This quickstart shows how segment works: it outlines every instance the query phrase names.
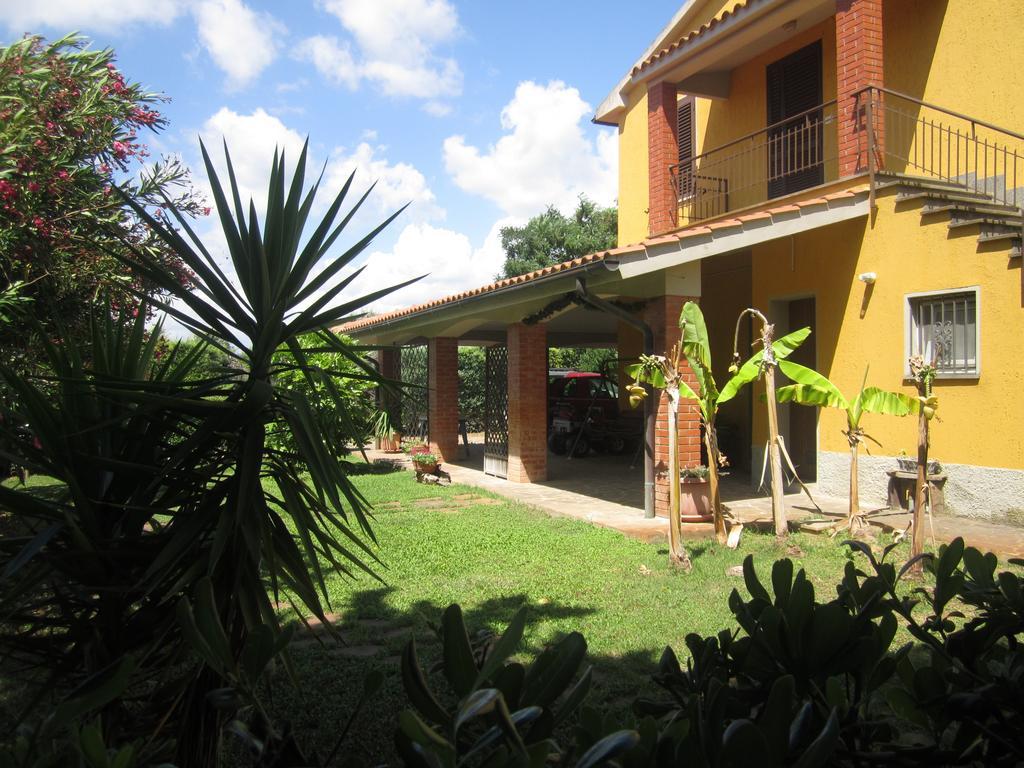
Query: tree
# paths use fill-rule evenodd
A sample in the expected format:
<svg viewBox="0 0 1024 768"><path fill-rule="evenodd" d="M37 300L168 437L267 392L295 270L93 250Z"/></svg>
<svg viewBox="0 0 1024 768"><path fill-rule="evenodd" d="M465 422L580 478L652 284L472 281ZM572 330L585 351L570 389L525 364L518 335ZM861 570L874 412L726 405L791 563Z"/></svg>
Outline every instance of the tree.
<svg viewBox="0 0 1024 768"><path fill-rule="evenodd" d="M522 227L505 227L500 230L501 243L506 255L503 271L497 279L513 277L576 258L591 253L615 247L617 237L617 209L601 207L582 194L575 212L569 218L552 206L543 213L533 217Z"/></svg>
<svg viewBox="0 0 1024 768"><path fill-rule="evenodd" d="M121 263L170 295L158 305L203 339L234 357L240 367L212 380L188 382L189 360L156 361L159 334L146 332L143 312L121 311L116 323L105 306L90 325L91 349L88 359L65 337L42 339L57 375L54 396L40 387L40 378L0 365L0 377L17 398L0 425L0 446L18 446L17 462L62 484L60 491L45 497L0 485L0 506L26 534L0 537L0 656L36 673L27 706L37 708L41 745L58 741L76 721L101 723L106 744L138 741L140 765L172 761L183 768L220 765L222 733L248 735L249 746L277 748L283 735L272 727L255 697L267 665L289 643L277 602L291 602L300 616L314 615L328 626L325 569L374 572L369 564L377 560L367 506L347 476L338 446L322 439L316 415L303 393L278 387L275 376L293 367L315 382L339 377L310 363L300 340L310 332L373 378L375 370L329 330L401 285L360 296L346 294L353 276L342 274L398 213L337 254L330 253L368 193L337 221L353 182L350 176L317 223L308 221L320 183L307 190L305 146L289 180L283 155L273 157L263 220L251 200L244 208L229 157L226 189L204 147L202 151L234 274L230 279L174 206L167 207L185 237L153 216L129 192L119 195L195 276L186 287L165 260L128 240ZM296 451L279 451L267 442L271 424L291 430ZM28 424L35 442L10 440L12 425ZM248 711L255 721L251 732L236 720ZM283 364L276 355L285 345L294 359Z"/></svg>
<svg viewBox="0 0 1024 768"><path fill-rule="evenodd" d="M849 505L847 527L855 534L863 524L859 505L858 462L859 445L866 440L876 441L868 435L860 425L861 417L867 412L897 416L906 416L914 410L915 401L904 394L885 391L875 387L866 387L867 369L858 395L851 403L834 384L821 374L791 361L781 360L779 364L780 370L795 383L778 389L776 394L779 402L794 402L800 405L837 408L846 411L847 427L843 432L849 443L850 457Z"/></svg>
<svg viewBox="0 0 1024 768"><path fill-rule="evenodd" d="M145 131L159 132L167 122L152 105L165 99L129 81L116 67L113 50L87 50L85 39L72 35L47 44L39 37L28 37L0 49L0 290L21 281L23 297L34 300L39 318L60 318L64 331L80 338L85 334L93 307L105 293L113 310L138 305L134 290L150 297L161 292L153 282L126 273L114 254L125 253L125 242L157 259L183 283L189 277L179 258L143 225L138 215L125 209L113 189L119 183L139 204L150 208L159 219L168 201L190 218L206 211L191 188L185 167L173 159L147 164L148 152L139 135ZM18 363L42 357L41 341L19 329L0 331L0 348ZM41 335L54 334L54 324L44 321Z"/></svg>

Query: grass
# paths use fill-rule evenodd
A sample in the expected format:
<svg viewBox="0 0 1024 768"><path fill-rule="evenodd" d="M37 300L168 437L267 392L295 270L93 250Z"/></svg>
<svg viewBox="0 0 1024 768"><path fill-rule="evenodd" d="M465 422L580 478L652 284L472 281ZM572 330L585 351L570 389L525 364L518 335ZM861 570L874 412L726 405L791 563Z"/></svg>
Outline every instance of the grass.
<svg viewBox="0 0 1024 768"><path fill-rule="evenodd" d="M648 544L579 521L550 517L537 510L465 485L440 487L416 484L412 472L377 474L372 471L352 479L374 508L374 528L380 544L379 582L361 573L354 579L331 573L328 582L331 609L343 643L325 635L321 641L299 632L290 649L299 684L293 687L282 674L268 690L272 712L296 731L301 743L326 756L354 708L368 671L382 671L385 685L360 714L341 754L374 763L395 762L391 743L398 713L408 705L400 682L398 656L410 637L415 637L426 665L437 661L438 645L430 626L450 603L460 602L471 632L488 629L500 632L520 606L528 606L528 621L521 658L528 662L544 645L575 629L586 637L595 674L591 699L624 713L635 696L656 692L649 678L666 644L683 656L685 636L692 632L707 635L735 626L726 601L733 588L744 592L743 579L726 573L750 554L765 583L769 583L771 563L784 556L806 571L820 599L831 598L851 553L832 538L797 533L781 544L772 536L746 531L737 552L708 541L687 542L694 566L690 575L669 569L666 545ZM28 483L38 493L48 493L60 487L42 476ZM906 558L905 545L897 555Z"/></svg>
<svg viewBox="0 0 1024 768"><path fill-rule="evenodd" d="M786 556L806 571L821 599L831 598L850 553L834 539L797 533L781 544L772 536L746 532L737 552L708 541L688 542L694 569L689 575L669 569L665 545L651 545L575 520L552 518L534 509L467 486L438 487L415 484L412 473L358 476L354 481L375 507L375 527L385 568L379 570L383 585L362 574L354 580L335 575L328 583L332 609L348 647L306 641L292 645L302 685L298 692L278 685L278 712L290 717L299 732L317 740L323 754L355 703L365 674L374 668L385 674L385 686L358 721L356 747L369 760L388 759L397 713L407 706L399 678L397 656L412 635L429 661L435 658L437 646L429 626L451 602L461 603L471 633L485 628L500 632L519 606L528 606L528 626L524 642L525 660L557 637L577 629L586 637L596 682L590 699L624 710L638 693L654 690L649 677L666 644L683 654L685 636L692 632L708 635L735 626L726 602L734 587L744 591L742 578L726 574L751 553L764 582L769 583L771 562Z"/></svg>

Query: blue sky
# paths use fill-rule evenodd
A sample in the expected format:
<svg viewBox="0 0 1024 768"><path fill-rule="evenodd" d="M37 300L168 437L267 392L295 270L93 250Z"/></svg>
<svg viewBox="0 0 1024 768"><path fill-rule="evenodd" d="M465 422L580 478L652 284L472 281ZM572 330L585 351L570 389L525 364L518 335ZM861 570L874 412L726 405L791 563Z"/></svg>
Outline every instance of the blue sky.
<svg viewBox="0 0 1024 768"><path fill-rule="evenodd" d="M356 284L366 291L427 271L431 277L377 304L384 310L489 282L501 264L498 227L522 222L552 204L569 211L581 192L607 205L615 200L617 149L614 129L591 125L593 111L673 15L680 3L656 0L630 4L573 0L499 2L440 0L293 0L285 3L248 0L0 0L0 23L8 40L28 31L52 38L76 29L91 37L95 46L113 46L125 75L173 99L161 109L171 122L167 131L149 142L155 153L177 153L193 168L199 190L207 184L198 162L198 136L218 144L225 135L243 182L259 201L274 145L283 145L293 153L307 134L316 163L327 163L327 185L337 187L353 168L360 188L377 179L372 206L354 222L362 232L405 201L412 206L371 248L368 268ZM210 239L217 239L212 219L200 228Z"/></svg>

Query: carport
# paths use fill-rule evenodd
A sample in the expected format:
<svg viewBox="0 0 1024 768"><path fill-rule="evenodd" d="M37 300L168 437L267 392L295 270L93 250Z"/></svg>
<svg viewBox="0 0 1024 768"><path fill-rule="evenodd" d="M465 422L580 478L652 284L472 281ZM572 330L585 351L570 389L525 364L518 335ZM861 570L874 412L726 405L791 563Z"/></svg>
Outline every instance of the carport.
<svg viewBox="0 0 1024 768"><path fill-rule="evenodd" d="M595 346L616 348L620 360L634 359L643 352L662 352L678 338L677 320L683 302L700 297L700 263L671 264L659 270L649 263L647 248L643 245L607 251L427 303L349 323L341 329L364 344L378 347L382 373L399 378L400 349L421 344L426 347L428 440L432 450L447 464L459 461L458 348L461 344L486 348L486 386L484 472L519 483L537 483L548 479L548 347ZM643 495L645 515L667 514L667 414L664 397L648 397L645 407ZM683 404L680 425L681 462L694 466L701 461L699 417L695 407ZM620 388L620 411L629 408L624 389Z"/></svg>

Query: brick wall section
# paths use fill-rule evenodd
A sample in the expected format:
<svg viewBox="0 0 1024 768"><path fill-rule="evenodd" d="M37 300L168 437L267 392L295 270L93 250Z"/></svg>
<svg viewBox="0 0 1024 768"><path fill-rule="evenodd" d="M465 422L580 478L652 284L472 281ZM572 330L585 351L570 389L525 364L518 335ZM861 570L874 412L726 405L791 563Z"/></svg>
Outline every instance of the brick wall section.
<svg viewBox="0 0 1024 768"><path fill-rule="evenodd" d="M677 124L677 87L671 83L661 82L648 87L648 133L649 179L648 211L649 233L655 235L677 228L677 201L671 182L670 167L678 163Z"/></svg>
<svg viewBox="0 0 1024 768"><path fill-rule="evenodd" d="M508 368L508 407L509 451L507 480L514 482L538 482L546 479L547 448L547 349L546 326L542 324L528 325L518 323L507 326Z"/></svg>
<svg viewBox="0 0 1024 768"><path fill-rule="evenodd" d="M863 98L855 105L854 93L868 85L884 86L883 0L836 0L836 15L837 98L839 117L839 165L841 178L868 170L866 122ZM884 120L880 113L874 116L874 130L879 146L884 146ZM876 153L876 160L881 160L881 153Z"/></svg>
<svg viewBox="0 0 1024 768"><path fill-rule="evenodd" d="M653 330L656 354L667 354L671 347L681 337L678 322L682 306L691 297L663 296L649 301L644 311L644 319ZM669 454L668 425L668 397L662 393L658 399L655 447L655 508L657 516L668 517L669 493L668 458ZM692 401L681 400L679 408L679 419L678 430L680 467L695 466L701 464L700 425L699 407ZM697 389L696 380L687 364L683 361L681 368L685 380L693 389Z"/></svg>
<svg viewBox="0 0 1024 768"><path fill-rule="evenodd" d="M428 399L429 443L432 452L438 455L443 462L452 462L457 458L459 409L458 398L458 347L456 338L436 338L428 340Z"/></svg>

